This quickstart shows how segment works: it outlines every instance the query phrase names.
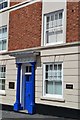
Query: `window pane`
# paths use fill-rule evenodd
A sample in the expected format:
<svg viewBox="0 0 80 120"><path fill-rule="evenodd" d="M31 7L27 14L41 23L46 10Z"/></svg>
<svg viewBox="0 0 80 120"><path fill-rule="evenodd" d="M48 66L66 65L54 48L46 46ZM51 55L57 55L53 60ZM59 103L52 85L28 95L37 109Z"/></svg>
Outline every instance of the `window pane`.
<svg viewBox="0 0 80 120"><path fill-rule="evenodd" d="M48 65L46 65L46 71L48 71Z"/></svg>
<svg viewBox="0 0 80 120"><path fill-rule="evenodd" d="M0 0L0 2L3 2L5 0Z"/></svg>
<svg viewBox="0 0 80 120"><path fill-rule="evenodd" d="M55 20L59 19L58 18L58 13L56 13L55 16Z"/></svg>
<svg viewBox="0 0 80 120"><path fill-rule="evenodd" d="M54 71L54 80L57 80L57 73L58 72Z"/></svg>
<svg viewBox="0 0 80 120"><path fill-rule="evenodd" d="M62 19L62 13L63 12L59 13L59 19Z"/></svg>
<svg viewBox="0 0 80 120"><path fill-rule="evenodd" d="M58 64L58 70L60 70L61 72L62 68L62 64Z"/></svg>
<svg viewBox="0 0 80 120"><path fill-rule="evenodd" d="M0 78L0 90L5 90L5 79L3 79L1 80Z"/></svg>
<svg viewBox="0 0 80 120"><path fill-rule="evenodd" d="M50 21L50 17L48 15L47 17L47 22L49 22Z"/></svg>
<svg viewBox="0 0 80 120"><path fill-rule="evenodd" d="M2 84L6 85L5 84L5 79L2 79Z"/></svg>
<svg viewBox="0 0 80 120"><path fill-rule="evenodd" d="M2 85L0 83L0 90L2 90Z"/></svg>
<svg viewBox="0 0 80 120"><path fill-rule="evenodd" d="M29 72L31 72L31 66L29 66Z"/></svg>
<svg viewBox="0 0 80 120"><path fill-rule="evenodd" d="M3 72L7 71L6 70L6 67L3 65L2 64Z"/></svg>
<svg viewBox="0 0 80 120"><path fill-rule="evenodd" d="M58 19L57 22L57 27L62 26L62 19Z"/></svg>
<svg viewBox="0 0 80 120"><path fill-rule="evenodd" d="M2 42L0 40L0 50L2 50Z"/></svg>
<svg viewBox="0 0 80 120"><path fill-rule="evenodd" d="M55 85L55 94L62 95L62 83L60 82L56 82Z"/></svg>
<svg viewBox="0 0 80 120"><path fill-rule="evenodd" d="M52 28L53 26L53 24L51 20L49 23L49 28Z"/></svg>
<svg viewBox="0 0 80 120"><path fill-rule="evenodd" d="M55 19L53 22L53 28L56 27L57 21Z"/></svg>
<svg viewBox="0 0 80 120"><path fill-rule="evenodd" d="M45 78L48 79L48 72L46 72L46 74Z"/></svg>
<svg viewBox="0 0 80 120"><path fill-rule="evenodd" d="M5 73L3 71L1 74L1 78L5 78Z"/></svg>
<svg viewBox="0 0 80 120"><path fill-rule="evenodd" d="M62 29L61 31L57 31L56 36L57 34L57 42L62 42L63 40L63 34L61 33L63 33Z"/></svg>
<svg viewBox="0 0 80 120"><path fill-rule="evenodd" d="M53 70L53 65L50 65L50 70Z"/></svg>
<svg viewBox="0 0 80 120"><path fill-rule="evenodd" d="M5 90L5 85L2 85L2 90Z"/></svg>
<svg viewBox="0 0 80 120"><path fill-rule="evenodd" d="M51 21L54 21L54 15L51 16Z"/></svg>
<svg viewBox="0 0 80 120"><path fill-rule="evenodd" d="M0 79L0 86L2 83L2 79Z"/></svg>
<svg viewBox="0 0 80 120"><path fill-rule="evenodd" d="M62 76L58 76L57 79L58 81L62 81Z"/></svg>
<svg viewBox="0 0 80 120"><path fill-rule="evenodd" d="M3 8L1 3L0 6L0 10Z"/></svg>
<svg viewBox="0 0 80 120"><path fill-rule="evenodd" d="M26 66L26 72L28 72L28 66Z"/></svg>
<svg viewBox="0 0 80 120"><path fill-rule="evenodd" d="M51 31L48 31L47 34L47 43L55 43L56 41L56 36L55 32Z"/></svg>
<svg viewBox="0 0 80 120"><path fill-rule="evenodd" d="M26 66L26 72L31 72L31 66Z"/></svg>
<svg viewBox="0 0 80 120"><path fill-rule="evenodd" d="M0 33L0 42L2 39L2 33Z"/></svg>
<svg viewBox="0 0 80 120"><path fill-rule="evenodd" d="M49 29L49 23L47 23L46 26L47 29Z"/></svg>
<svg viewBox="0 0 80 120"><path fill-rule="evenodd" d="M58 65L54 64L54 70L57 70L57 66Z"/></svg>
<svg viewBox="0 0 80 120"><path fill-rule="evenodd" d="M8 5L7 6L7 1L3 3L3 8L7 7Z"/></svg>
<svg viewBox="0 0 80 120"><path fill-rule="evenodd" d="M0 73L0 79L1 77L1 71Z"/></svg>
<svg viewBox="0 0 80 120"><path fill-rule="evenodd" d="M46 93L49 94L53 94L53 82L51 81L46 81Z"/></svg>

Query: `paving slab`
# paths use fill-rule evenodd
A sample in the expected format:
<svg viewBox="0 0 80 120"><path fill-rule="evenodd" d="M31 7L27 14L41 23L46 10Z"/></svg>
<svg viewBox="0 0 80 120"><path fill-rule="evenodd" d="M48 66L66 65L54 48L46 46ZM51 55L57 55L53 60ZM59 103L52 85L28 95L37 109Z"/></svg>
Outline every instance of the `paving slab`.
<svg viewBox="0 0 80 120"><path fill-rule="evenodd" d="M0 120L21 120L19 119L23 120L27 120L31 119L36 120L40 119L43 120L76 120L78 119L65 118L54 116L45 115L39 114L30 115L26 113L22 113L11 111L4 110L0 110L0 113L2 113L2 119Z"/></svg>

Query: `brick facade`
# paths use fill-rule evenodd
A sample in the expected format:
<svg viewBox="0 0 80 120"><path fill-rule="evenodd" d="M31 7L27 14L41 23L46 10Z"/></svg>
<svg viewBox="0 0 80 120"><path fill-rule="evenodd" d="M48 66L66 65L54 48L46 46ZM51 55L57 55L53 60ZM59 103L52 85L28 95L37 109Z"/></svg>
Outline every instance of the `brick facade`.
<svg viewBox="0 0 80 120"><path fill-rule="evenodd" d="M11 50L24 49L28 48L37 47L41 45L41 35L42 19L42 4L41 2L37 2L37 3L32 4L28 6L24 7L14 11L10 12L9 30L9 39L8 50L11 51ZM80 26L79 28L80 24L80 15L79 17L80 11L80 2L67 2L67 16L66 23L67 21L66 30L66 40L67 44L69 42L76 42L80 40L80 35L79 30L80 32ZM12 6L13 5L18 2L11 2Z"/></svg>
<svg viewBox="0 0 80 120"><path fill-rule="evenodd" d="M67 26L66 33L66 42L74 42L79 41L79 14L80 4L79 6L80 3L78 2L67 2L67 22L66 20L67 23L66 28Z"/></svg>
<svg viewBox="0 0 80 120"><path fill-rule="evenodd" d="M10 2L10 6L13 6L18 4L19 3L21 2Z"/></svg>
<svg viewBox="0 0 80 120"><path fill-rule="evenodd" d="M18 4L19 3L27 1L28 0L10 0L10 6L13 6Z"/></svg>
<svg viewBox="0 0 80 120"><path fill-rule="evenodd" d="M24 7L14 11L10 12L9 27L9 34L8 49L10 51L20 49L24 49L33 47L37 47L41 45L41 23L42 19L41 21L42 16L41 18L42 14L41 16L42 12L42 4L41 2L37 2L37 3L32 4L28 6Z"/></svg>

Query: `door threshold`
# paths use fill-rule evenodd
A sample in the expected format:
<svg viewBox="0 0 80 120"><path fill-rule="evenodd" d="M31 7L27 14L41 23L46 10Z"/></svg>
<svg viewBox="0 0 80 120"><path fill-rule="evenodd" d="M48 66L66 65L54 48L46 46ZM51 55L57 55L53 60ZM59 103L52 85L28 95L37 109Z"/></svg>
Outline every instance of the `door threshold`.
<svg viewBox="0 0 80 120"><path fill-rule="evenodd" d="M24 113L28 113L28 111L26 110L19 110L19 112Z"/></svg>

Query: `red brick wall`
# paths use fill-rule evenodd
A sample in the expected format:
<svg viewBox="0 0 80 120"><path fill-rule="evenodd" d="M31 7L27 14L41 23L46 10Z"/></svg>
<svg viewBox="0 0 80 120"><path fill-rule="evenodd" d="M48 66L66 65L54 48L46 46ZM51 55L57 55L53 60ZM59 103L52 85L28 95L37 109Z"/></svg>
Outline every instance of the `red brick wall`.
<svg viewBox="0 0 80 120"><path fill-rule="evenodd" d="M10 2L10 6L13 6L18 4L19 3L21 2Z"/></svg>
<svg viewBox="0 0 80 120"><path fill-rule="evenodd" d="M79 2L79 42L80 40L80 0Z"/></svg>
<svg viewBox="0 0 80 120"><path fill-rule="evenodd" d="M10 0L10 6L12 6L17 5L17 4L28 0Z"/></svg>
<svg viewBox="0 0 80 120"><path fill-rule="evenodd" d="M37 47L41 45L41 23L42 19L41 21L42 16L41 18L42 14L42 4L41 2L37 2L37 3L32 4L28 6L24 7L14 11L10 12L9 27L9 35L8 50L10 51L14 50L23 49L35 47Z"/></svg>
<svg viewBox="0 0 80 120"><path fill-rule="evenodd" d="M79 41L79 26L80 28L79 23L79 11L80 7L79 2L67 2L67 24L66 28L67 26L66 35L66 42L74 42Z"/></svg>

